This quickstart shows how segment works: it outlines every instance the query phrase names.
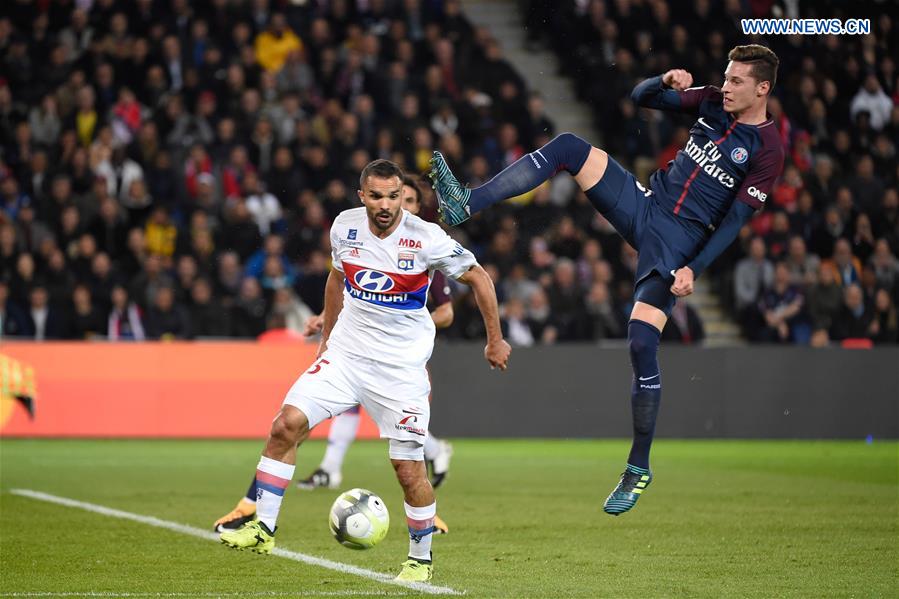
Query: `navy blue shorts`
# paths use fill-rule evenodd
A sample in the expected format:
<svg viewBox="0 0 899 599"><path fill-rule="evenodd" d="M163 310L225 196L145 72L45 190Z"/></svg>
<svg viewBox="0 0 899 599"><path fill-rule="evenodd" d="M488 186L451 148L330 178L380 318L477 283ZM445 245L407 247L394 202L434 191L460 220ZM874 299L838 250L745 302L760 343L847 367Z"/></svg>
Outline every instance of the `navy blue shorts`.
<svg viewBox="0 0 899 599"><path fill-rule="evenodd" d="M641 185L634 176L609 155L607 168L601 180L585 194L594 206L607 219L627 242L639 252L635 284L635 299L650 304L670 314L676 298L669 289L674 279L673 271L687 265L701 249L710 234L701 224L676 216L672 211L660 205L654 193Z"/></svg>

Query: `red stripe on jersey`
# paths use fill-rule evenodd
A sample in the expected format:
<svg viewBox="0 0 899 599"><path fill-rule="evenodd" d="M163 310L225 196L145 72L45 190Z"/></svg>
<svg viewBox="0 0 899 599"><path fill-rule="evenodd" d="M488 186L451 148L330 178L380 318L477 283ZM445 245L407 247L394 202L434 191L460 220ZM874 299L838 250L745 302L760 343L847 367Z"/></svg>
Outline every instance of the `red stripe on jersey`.
<svg viewBox="0 0 899 599"><path fill-rule="evenodd" d="M697 166L691 174L684 184L682 192L677 201L675 206L673 210L674 214L678 214L680 210L682 204L685 198L689 188L692 182L696 177L701 168L700 166Z"/></svg>
<svg viewBox="0 0 899 599"><path fill-rule="evenodd" d="M674 214L678 214L685 198L690 185L697 175L701 168L700 166L697 166L685 183L681 194L679 197L673 210ZM732 123L723 136L715 142L716 146L725 141L735 128L738 122L735 118Z"/></svg>
<svg viewBox="0 0 899 599"><path fill-rule="evenodd" d="M734 119L733 122L725 133L720 139L715 142L716 145L720 145L731 133L735 128L738 123L737 119Z"/></svg>
<svg viewBox="0 0 899 599"><path fill-rule="evenodd" d="M343 261L342 263L347 280L355 287L359 288L355 281L355 276L359 271L369 270L381 273L387 276L393 281L394 285L384 293L409 293L418 291L429 284L429 279L427 271L414 274L403 274L388 272Z"/></svg>

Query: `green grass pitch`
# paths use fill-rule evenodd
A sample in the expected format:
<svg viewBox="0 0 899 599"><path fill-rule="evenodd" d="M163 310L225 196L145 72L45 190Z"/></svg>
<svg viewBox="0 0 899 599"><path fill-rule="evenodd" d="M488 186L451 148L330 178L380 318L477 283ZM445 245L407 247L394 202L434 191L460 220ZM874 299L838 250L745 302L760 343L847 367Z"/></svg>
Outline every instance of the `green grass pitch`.
<svg viewBox="0 0 899 599"><path fill-rule="evenodd" d="M633 512L615 518L601 513L602 502L617 481L628 446L625 441L457 440L451 475L438 494L438 513L450 524L450 535L434 538L435 583L474 597L899 597L899 445L895 442L657 441L654 451L654 481ZM9 493L16 488L33 490L206 529L244 493L254 468L262 442L214 441L50 441L0 440L0 595L69 596L80 593L98 596L420 596L418 591L280 558L233 551L208 540ZM350 449L344 473L344 487L364 486L382 495L393 518L387 539L371 551L355 552L341 547L330 537L325 518L337 491L288 491L279 523L278 547L385 573L396 574L407 548L402 498L388 462L386 442L359 442ZM301 450L297 475L306 475L319 461L325 445L315 441Z"/></svg>

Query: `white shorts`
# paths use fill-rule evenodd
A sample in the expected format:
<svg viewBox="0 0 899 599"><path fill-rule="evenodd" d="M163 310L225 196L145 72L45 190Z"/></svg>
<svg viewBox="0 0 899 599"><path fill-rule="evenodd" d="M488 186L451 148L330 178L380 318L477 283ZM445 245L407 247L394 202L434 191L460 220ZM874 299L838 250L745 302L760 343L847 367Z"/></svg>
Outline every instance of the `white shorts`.
<svg viewBox="0 0 899 599"><path fill-rule="evenodd" d="M427 435L430 412L429 396L430 382L425 368L400 367L345 354L335 350L329 350L292 384L283 402L299 409L307 416L310 430L324 420L337 415L357 405L364 407L379 429L380 437L423 444Z"/></svg>

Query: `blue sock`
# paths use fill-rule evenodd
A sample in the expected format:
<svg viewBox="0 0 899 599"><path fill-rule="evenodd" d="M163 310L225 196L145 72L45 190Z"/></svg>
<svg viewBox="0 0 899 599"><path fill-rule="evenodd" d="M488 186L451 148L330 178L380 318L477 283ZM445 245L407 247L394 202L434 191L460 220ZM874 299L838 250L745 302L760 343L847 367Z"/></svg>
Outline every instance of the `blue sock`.
<svg viewBox="0 0 899 599"><path fill-rule="evenodd" d="M636 319L629 321L628 332L628 340L633 371L632 398L631 397L634 439L628 460L628 464L636 469L649 469L649 455L661 398L661 381L657 355L660 339L660 332L651 324Z"/></svg>
<svg viewBox="0 0 899 599"><path fill-rule="evenodd" d="M573 175L578 173L587 159L592 147L588 142L570 133L562 133L538 150L524 156L498 174L485 184L472 190L468 205L472 215L491 205L509 198L515 197L532 190L564 169Z"/></svg>
<svg viewBox="0 0 899 599"><path fill-rule="evenodd" d="M257 499L257 491L258 491L257 487L256 478L254 477L249 487L245 496L249 500L255 502Z"/></svg>

